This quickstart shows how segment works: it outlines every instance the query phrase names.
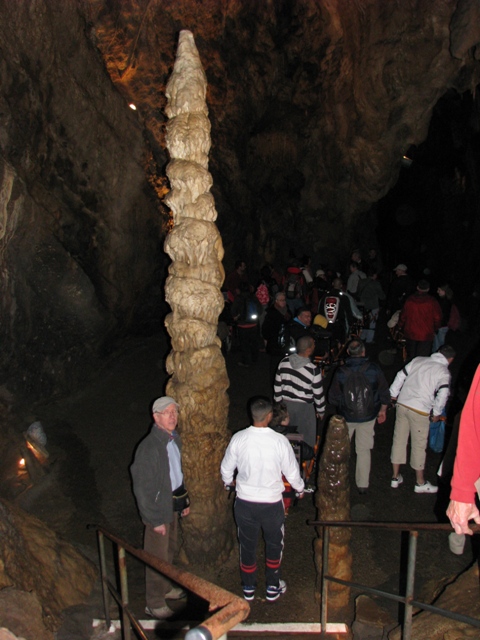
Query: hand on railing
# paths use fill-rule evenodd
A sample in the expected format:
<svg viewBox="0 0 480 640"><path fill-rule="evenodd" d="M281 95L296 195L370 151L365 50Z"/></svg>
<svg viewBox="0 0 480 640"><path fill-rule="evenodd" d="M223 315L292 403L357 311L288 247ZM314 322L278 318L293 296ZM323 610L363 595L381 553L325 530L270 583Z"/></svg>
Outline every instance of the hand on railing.
<svg viewBox="0 0 480 640"><path fill-rule="evenodd" d="M478 524L480 524L480 514L478 509L474 503L465 503L451 500L448 507L446 514L450 520L452 526L457 534L465 534L472 535L473 533L469 526L469 520L473 520Z"/></svg>

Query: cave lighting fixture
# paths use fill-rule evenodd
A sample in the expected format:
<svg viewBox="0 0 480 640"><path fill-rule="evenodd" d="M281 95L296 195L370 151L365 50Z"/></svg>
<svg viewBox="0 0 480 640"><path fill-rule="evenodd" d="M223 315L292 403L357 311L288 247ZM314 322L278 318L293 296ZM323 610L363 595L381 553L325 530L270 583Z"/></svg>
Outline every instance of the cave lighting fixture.
<svg viewBox="0 0 480 640"><path fill-rule="evenodd" d="M131 103L130 102L128 106L133 110L136 111L137 109L135 104Z"/></svg>
<svg viewBox="0 0 480 640"><path fill-rule="evenodd" d="M25 468L26 464L25 458L21 458L18 464L21 469Z"/></svg>

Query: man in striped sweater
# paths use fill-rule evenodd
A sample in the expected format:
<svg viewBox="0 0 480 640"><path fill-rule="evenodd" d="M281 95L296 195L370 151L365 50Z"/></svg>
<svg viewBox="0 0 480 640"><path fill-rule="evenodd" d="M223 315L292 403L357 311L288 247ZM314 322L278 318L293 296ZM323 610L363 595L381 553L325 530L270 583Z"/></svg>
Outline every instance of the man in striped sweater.
<svg viewBox="0 0 480 640"><path fill-rule="evenodd" d="M282 359L276 373L274 387L274 402L285 402L290 418L290 424L296 426L298 430L304 437L304 441L312 447L316 446L317 418L322 418L325 412L326 405L321 370L310 361L315 348L314 339L310 336L302 336L296 343L297 352Z"/></svg>

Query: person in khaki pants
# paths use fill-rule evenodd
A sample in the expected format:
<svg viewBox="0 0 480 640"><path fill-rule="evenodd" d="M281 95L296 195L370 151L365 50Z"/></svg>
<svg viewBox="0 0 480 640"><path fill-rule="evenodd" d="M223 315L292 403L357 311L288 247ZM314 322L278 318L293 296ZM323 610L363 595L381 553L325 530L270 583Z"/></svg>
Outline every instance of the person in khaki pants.
<svg viewBox="0 0 480 640"><path fill-rule="evenodd" d="M384 423L386 419L386 411L390 401L388 384L382 371L376 363L370 362L366 355L364 342L356 339L350 342L347 348L348 357L344 365L336 370L331 385L328 398L330 403L335 406L337 411L346 420L350 440L355 437L356 467L355 480L359 494L366 494L368 490L371 467L371 454L374 444L375 425ZM345 396L347 381L354 372L361 373L361 378L366 386L356 390L361 397L352 397L348 404ZM370 399L366 398L370 393Z"/></svg>
<svg viewBox="0 0 480 640"><path fill-rule="evenodd" d="M142 521L145 525L144 540L144 550L164 561L172 563L177 544L178 517L187 517L190 511L188 495L184 487L181 460L181 441L176 430L179 406L171 397L165 396L155 400L152 407L153 425L149 433L140 443L137 448L131 470L133 489ZM180 587L173 586L169 580L160 573L146 566L146 614L159 619L167 619L175 613L167 604L166 600L179 600L187 595Z"/></svg>
<svg viewBox="0 0 480 640"><path fill-rule="evenodd" d="M397 489L403 482L403 476L399 473L401 464L406 463L408 439L411 440L410 466L414 469L416 477L415 493L436 493L439 488L424 479L424 472L430 421L439 421L449 396L451 379L449 367L455 356L454 348L445 344L438 352L428 357L417 357L402 368L397 374L390 388L390 394L393 402L396 402L396 417L391 454L393 474L390 487Z"/></svg>

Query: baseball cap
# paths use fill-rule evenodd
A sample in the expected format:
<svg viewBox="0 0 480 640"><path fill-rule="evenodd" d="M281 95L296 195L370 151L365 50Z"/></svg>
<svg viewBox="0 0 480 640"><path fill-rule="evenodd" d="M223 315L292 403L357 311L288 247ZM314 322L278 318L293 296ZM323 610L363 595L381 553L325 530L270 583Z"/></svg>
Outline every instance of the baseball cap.
<svg viewBox="0 0 480 640"><path fill-rule="evenodd" d="M178 403L176 403L174 399L168 396L164 396L155 400L152 407L152 413L160 413L166 409L170 404L174 404L178 409L179 407Z"/></svg>
<svg viewBox="0 0 480 640"><path fill-rule="evenodd" d="M394 271L398 270L407 271L407 266L404 264L400 263L393 269Z"/></svg>
<svg viewBox="0 0 480 640"><path fill-rule="evenodd" d="M319 276L325 275L325 271L321 269L318 269L316 272L316 277L321 277Z"/></svg>

